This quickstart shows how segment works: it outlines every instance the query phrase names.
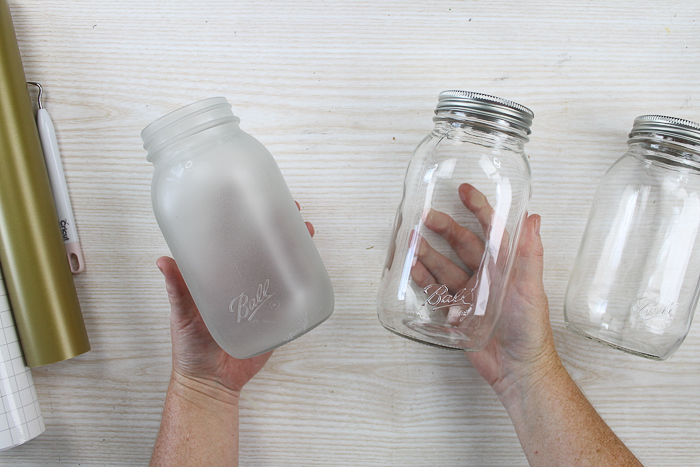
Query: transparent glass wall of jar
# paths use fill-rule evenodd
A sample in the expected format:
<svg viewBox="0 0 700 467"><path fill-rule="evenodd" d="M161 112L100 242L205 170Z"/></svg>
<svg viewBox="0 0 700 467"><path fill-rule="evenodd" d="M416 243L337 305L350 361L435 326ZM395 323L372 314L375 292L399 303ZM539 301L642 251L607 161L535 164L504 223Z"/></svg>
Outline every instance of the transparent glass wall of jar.
<svg viewBox="0 0 700 467"><path fill-rule="evenodd" d="M528 140L533 113L519 104L496 97L464 91L445 91L440 94L432 131L420 144L411 158L405 177L403 198L398 208L378 296L378 317L384 327L401 336L427 344L451 349L482 350L496 329L513 264L514 254L530 195L531 172L523 147Z"/></svg>
<svg viewBox="0 0 700 467"><path fill-rule="evenodd" d="M331 281L275 160L261 143L240 129L238 118L234 116L226 99L219 97L204 100L179 109L159 119L144 129L142 135L149 162L153 162L152 201L155 217L210 332L219 345L235 358L248 358L275 348L306 333L327 319L333 311L334 299Z"/></svg>
<svg viewBox="0 0 700 467"><path fill-rule="evenodd" d="M630 353L658 360L666 359L678 349L688 333L697 302L700 275L700 125L689 121L663 116L649 115L638 117L629 136L629 151L613 164L600 182L593 203L587 225L570 278L565 300L565 318L568 328L582 335Z"/></svg>

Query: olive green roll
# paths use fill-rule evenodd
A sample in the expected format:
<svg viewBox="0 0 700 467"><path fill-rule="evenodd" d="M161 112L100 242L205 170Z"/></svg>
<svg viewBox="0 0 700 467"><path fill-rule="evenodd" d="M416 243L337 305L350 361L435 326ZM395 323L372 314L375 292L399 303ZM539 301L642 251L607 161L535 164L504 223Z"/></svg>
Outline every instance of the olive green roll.
<svg viewBox="0 0 700 467"><path fill-rule="evenodd" d="M0 0L0 264L5 277L13 313L27 365L36 367L68 359L91 350L79 302L59 228L51 190L20 55L7 0Z"/></svg>

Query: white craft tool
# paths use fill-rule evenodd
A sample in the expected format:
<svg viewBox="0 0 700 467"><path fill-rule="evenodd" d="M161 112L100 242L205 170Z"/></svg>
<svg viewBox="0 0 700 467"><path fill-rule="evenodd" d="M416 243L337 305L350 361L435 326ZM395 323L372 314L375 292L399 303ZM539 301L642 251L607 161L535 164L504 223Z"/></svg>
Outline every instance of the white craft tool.
<svg viewBox="0 0 700 467"><path fill-rule="evenodd" d="M39 83L33 82L28 83L39 88L38 100L37 125L57 212L59 220L59 224L72 273L77 274L82 273L85 267L71 204L64 172L58 147L56 135L53 123L46 109L43 108L42 101L43 88Z"/></svg>

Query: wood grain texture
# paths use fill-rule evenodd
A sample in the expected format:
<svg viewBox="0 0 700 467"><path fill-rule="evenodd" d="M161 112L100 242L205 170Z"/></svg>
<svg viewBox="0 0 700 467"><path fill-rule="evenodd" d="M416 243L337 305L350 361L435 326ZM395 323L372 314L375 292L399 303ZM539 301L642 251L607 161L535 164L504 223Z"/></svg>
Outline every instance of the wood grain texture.
<svg viewBox="0 0 700 467"><path fill-rule="evenodd" d="M241 466L518 466L527 464L504 408L462 355L421 346L387 333L377 322L374 302L405 168L411 152L428 131L439 90L464 89L498 95L531 107L536 115L528 149L535 181L531 210L543 215L547 285L557 346L576 381L617 433L647 466L700 466L700 329L694 325L686 342L668 362L658 363L623 354L571 334L563 327L563 294L597 182L610 164L623 153L634 117L653 112L700 121L700 3L684 1L432 1L185 1L9 0L28 78L45 85L44 101L55 122L88 270L75 278L93 348L87 355L33 371L48 430L39 438L0 455L0 466L130 466L147 464L159 424L170 364L167 298L154 260L168 251L152 215L149 192L152 169L141 146L140 130L154 119L187 103L219 94L229 98L244 130L261 140L275 156L305 216L317 228L316 242L334 282L337 306L333 318L313 332L278 350L261 374L247 386L241 412Z"/></svg>

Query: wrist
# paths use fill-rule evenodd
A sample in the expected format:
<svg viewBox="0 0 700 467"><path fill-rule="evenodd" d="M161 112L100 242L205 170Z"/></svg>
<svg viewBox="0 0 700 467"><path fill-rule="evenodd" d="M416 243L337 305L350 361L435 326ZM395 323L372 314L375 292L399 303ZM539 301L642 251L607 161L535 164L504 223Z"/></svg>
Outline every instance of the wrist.
<svg viewBox="0 0 700 467"><path fill-rule="evenodd" d="M563 377L568 377L568 373L564 367L556 351L553 348L547 352L540 355L536 360L524 365L520 365L515 369L509 372L507 376L492 387L501 401L507 408L514 403L519 403L534 394L547 391L547 388L554 384Z"/></svg>
<svg viewBox="0 0 700 467"><path fill-rule="evenodd" d="M240 391L235 391L230 389L215 381L191 376L185 375L174 369L171 374L170 389L174 394L184 398L195 404L218 408L216 409L237 408L240 397Z"/></svg>
<svg viewBox="0 0 700 467"><path fill-rule="evenodd" d="M237 465L238 449L238 394L225 391L208 381L183 375L173 370L164 405L161 425L151 461L151 466L230 465Z"/></svg>

